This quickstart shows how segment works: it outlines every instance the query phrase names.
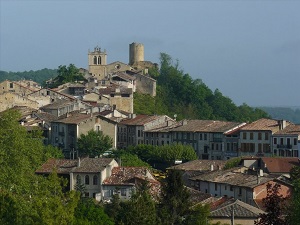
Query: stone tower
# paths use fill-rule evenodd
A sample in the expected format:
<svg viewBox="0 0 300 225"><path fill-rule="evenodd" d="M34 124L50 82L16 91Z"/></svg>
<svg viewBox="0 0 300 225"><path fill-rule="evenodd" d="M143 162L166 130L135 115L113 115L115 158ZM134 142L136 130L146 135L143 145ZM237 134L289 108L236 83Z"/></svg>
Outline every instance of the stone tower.
<svg viewBox="0 0 300 225"><path fill-rule="evenodd" d="M91 73L93 77L94 77L100 80L104 79L105 75L106 77L106 73L107 57L106 50L102 51L101 52L101 48L97 46L98 47L95 47L93 52L88 51L89 74L90 73Z"/></svg>
<svg viewBox="0 0 300 225"><path fill-rule="evenodd" d="M129 65L133 65L137 64L142 61L144 61L144 48L143 44L139 43L136 43L134 42L129 45Z"/></svg>

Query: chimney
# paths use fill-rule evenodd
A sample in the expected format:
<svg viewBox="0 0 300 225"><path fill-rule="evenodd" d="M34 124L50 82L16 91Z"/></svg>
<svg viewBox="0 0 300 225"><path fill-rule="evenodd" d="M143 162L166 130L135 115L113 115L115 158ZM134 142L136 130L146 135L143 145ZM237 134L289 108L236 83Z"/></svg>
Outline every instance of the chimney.
<svg viewBox="0 0 300 225"><path fill-rule="evenodd" d="M281 130L285 128L286 126L286 120L278 120L279 130Z"/></svg>
<svg viewBox="0 0 300 225"><path fill-rule="evenodd" d="M123 166L122 171L123 172L122 175L125 176L125 168Z"/></svg>
<svg viewBox="0 0 300 225"><path fill-rule="evenodd" d="M214 165L212 163L210 166L210 170L213 171L214 169Z"/></svg>
<svg viewBox="0 0 300 225"><path fill-rule="evenodd" d="M260 184L260 178L261 180L260 175L260 174L257 174L257 184Z"/></svg>

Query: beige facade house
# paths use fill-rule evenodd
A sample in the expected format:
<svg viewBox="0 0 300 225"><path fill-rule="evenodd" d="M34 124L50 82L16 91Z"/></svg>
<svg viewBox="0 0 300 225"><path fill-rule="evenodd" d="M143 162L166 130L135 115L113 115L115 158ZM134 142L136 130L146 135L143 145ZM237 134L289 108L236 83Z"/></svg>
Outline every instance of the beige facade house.
<svg viewBox="0 0 300 225"><path fill-rule="evenodd" d="M107 103L114 108L120 110L130 113L133 113L133 90L130 88L123 87L118 85L111 85L110 87L104 88L99 89L99 93L101 96L101 101L99 102L106 103Z"/></svg>
<svg viewBox="0 0 300 225"><path fill-rule="evenodd" d="M87 134L89 130L101 131L105 135L107 135L111 137L113 141L113 148L115 148L117 143L116 135L117 133L117 122L113 120L102 115L103 111L99 113L68 113L57 120L51 123L51 132L52 130L51 139L51 144L61 148L67 158L76 158L79 154L77 150L77 141L81 134Z"/></svg>
<svg viewBox="0 0 300 225"><path fill-rule="evenodd" d="M284 120L276 120L263 118L248 124L240 129L240 136L239 155L242 156L252 155L255 156L272 156L273 154L271 150L272 140L272 135L277 132L285 128L290 123Z"/></svg>
<svg viewBox="0 0 300 225"><path fill-rule="evenodd" d="M15 106L25 106L37 109L39 108L39 106L38 102L28 98L27 96L21 95L17 93L13 92L7 92L0 94L0 111L3 111L14 107Z"/></svg>
<svg viewBox="0 0 300 225"><path fill-rule="evenodd" d="M234 198L256 207L258 206L257 202L262 202L262 199L266 197L267 184L270 183L270 184L279 183L281 186L280 194L286 197L291 193L291 185L282 182L275 177L267 174L261 171L257 174L250 174L243 172L243 168L233 168L235 169L214 171L190 178L192 187L202 192L211 194L211 195L220 197L225 196Z"/></svg>
<svg viewBox="0 0 300 225"><path fill-rule="evenodd" d="M121 121L118 125L118 145L117 143L118 148L125 148L131 145L135 146L139 144L145 144L144 139L144 133L145 131L165 126L169 122L167 121L172 121L174 120L165 115L139 115L131 114L128 119L125 119Z"/></svg>
<svg viewBox="0 0 300 225"><path fill-rule="evenodd" d="M59 176L62 176L68 179L69 190L75 190L77 182L85 186L85 190L84 197L93 197L98 201L103 200L103 181L108 177L110 177L113 169L119 165L114 159L110 158L79 158L74 160L68 159L50 159L41 166L36 172L38 174L48 175L55 170Z"/></svg>
<svg viewBox="0 0 300 225"><path fill-rule="evenodd" d="M273 134L271 147L272 145L272 152L275 156L288 157L299 157L300 155L300 125L291 124L287 126L284 129L280 130Z"/></svg>
<svg viewBox="0 0 300 225"><path fill-rule="evenodd" d="M218 160L225 159L225 153L228 147L227 142L228 140L226 134L239 129L246 124L245 123L237 122L217 121L213 120L183 120L182 125L177 127L170 130L172 137L172 142L191 145L194 149L200 159L205 159Z"/></svg>
<svg viewBox="0 0 300 225"><path fill-rule="evenodd" d="M160 182L158 182L147 168L143 167L114 167L112 170L111 175L104 180L103 185L103 197L105 201L109 201L112 199L113 195L118 194L121 200L129 200L137 188L144 182L148 182L150 189L150 193L154 199L158 199L160 192Z"/></svg>
<svg viewBox="0 0 300 225"><path fill-rule="evenodd" d="M8 92L12 92L25 96L35 91L40 89L40 87L36 82L23 80L17 81L12 81L6 80L0 83L0 94Z"/></svg>

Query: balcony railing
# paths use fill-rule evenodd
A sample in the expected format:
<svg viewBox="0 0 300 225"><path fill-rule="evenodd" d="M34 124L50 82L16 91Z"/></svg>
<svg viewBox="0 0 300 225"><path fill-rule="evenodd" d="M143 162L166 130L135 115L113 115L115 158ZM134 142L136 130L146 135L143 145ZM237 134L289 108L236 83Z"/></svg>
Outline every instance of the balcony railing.
<svg viewBox="0 0 300 225"><path fill-rule="evenodd" d="M277 148L291 149L292 149L292 145L285 145L277 144Z"/></svg>

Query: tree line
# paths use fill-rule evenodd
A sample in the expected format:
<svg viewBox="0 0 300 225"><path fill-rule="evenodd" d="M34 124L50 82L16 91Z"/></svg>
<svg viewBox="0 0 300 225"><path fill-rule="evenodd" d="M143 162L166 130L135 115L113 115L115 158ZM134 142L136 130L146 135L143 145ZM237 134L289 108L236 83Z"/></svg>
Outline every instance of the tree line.
<svg viewBox="0 0 300 225"><path fill-rule="evenodd" d="M135 113L148 114L165 114L173 117L176 113L178 119L209 119L231 121L236 121L251 122L263 117L270 117L267 113L258 108L252 108L245 103L239 106L233 103L231 99L225 96L217 89L213 91L200 79L192 79L192 77L179 68L179 62L174 63L171 57L167 54L161 52L160 59L160 69L155 69L149 70L150 75L157 79L157 97L152 97L148 95L135 93L134 100L134 107Z"/></svg>

